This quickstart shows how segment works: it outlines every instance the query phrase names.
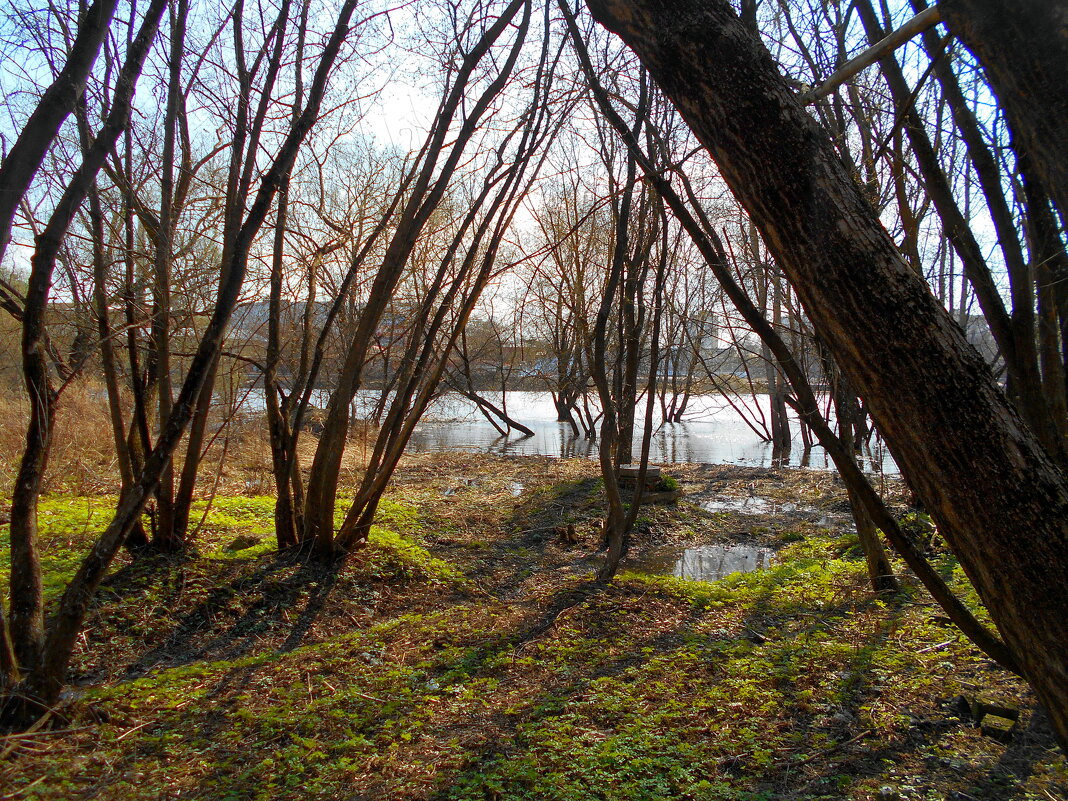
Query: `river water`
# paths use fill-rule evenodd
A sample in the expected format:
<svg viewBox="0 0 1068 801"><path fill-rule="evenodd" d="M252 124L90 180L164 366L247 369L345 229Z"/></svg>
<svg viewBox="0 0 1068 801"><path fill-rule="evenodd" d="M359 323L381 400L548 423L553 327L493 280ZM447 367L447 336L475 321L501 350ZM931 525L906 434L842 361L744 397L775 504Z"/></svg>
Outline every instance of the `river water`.
<svg viewBox="0 0 1068 801"><path fill-rule="evenodd" d="M416 428L407 449L409 453L456 451L501 454L596 458L597 441L574 435L569 424L558 422L550 393L531 391L510 391L503 398L498 392L485 397L499 407L504 406L509 416L533 430L535 435L527 437L515 432L503 438L470 401L453 392L434 401ZM652 463L667 464L682 462L773 467L772 448L745 420L769 419L769 398L765 395L743 395L727 400L723 395L696 395L691 398L684 423L663 423L656 414L649 456ZM833 470L833 465L821 447L814 447L805 455L796 418L791 409L790 416L795 445L781 466L803 466L819 470ZM868 472L897 473L897 468L885 447L879 447L865 457L861 466ZM357 418L368 414L379 398L378 391L361 390L352 407ZM238 404L246 410L263 410L263 390L256 388L249 390ZM329 400L325 391L314 396L312 404L323 408ZM635 453L640 452L641 431L635 435ZM644 417L644 402L635 413L639 420Z"/></svg>
<svg viewBox="0 0 1068 801"><path fill-rule="evenodd" d="M504 438L464 397L453 395L447 396L436 403L417 427L408 446L408 452L469 451L503 454L575 457L596 457L597 441L574 436L568 423L558 423L549 393L516 391L507 393L505 400L508 414L534 431L534 436L524 437L516 433ZM650 460L655 463L690 462L772 467L772 448L746 422L742 415L721 395L693 396L688 409L686 422L661 424L658 415L654 420L654 431L651 441ZM784 465L830 470L834 467L822 448L814 447L808 455L804 454L796 418L791 412L794 446ZM885 448L879 448L865 460L865 470L897 473L896 466ZM742 396L750 418L763 414L767 420L769 404L767 395ZM501 406L501 395L488 396L494 404ZM635 450L640 449L641 432L635 437ZM643 404L637 415L643 417Z"/></svg>

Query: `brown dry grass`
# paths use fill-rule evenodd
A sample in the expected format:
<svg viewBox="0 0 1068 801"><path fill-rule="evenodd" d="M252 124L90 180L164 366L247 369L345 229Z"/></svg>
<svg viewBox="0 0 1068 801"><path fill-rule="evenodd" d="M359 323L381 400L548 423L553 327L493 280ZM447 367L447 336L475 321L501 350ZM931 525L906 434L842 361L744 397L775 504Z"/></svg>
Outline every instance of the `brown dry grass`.
<svg viewBox="0 0 1068 801"><path fill-rule="evenodd" d="M43 493L86 496L118 493L120 478L105 390L98 380L87 378L64 387L57 406L55 432L43 487ZM220 408L208 428L213 431L198 479L198 494L248 495L252 496L272 494L274 489L266 421L261 414L243 414L228 418ZM0 391L0 497L9 496L23 453L29 408L25 393L12 389ZM342 487L354 487L362 475L374 431L358 425L351 433L342 468ZM302 465L310 465L318 440L313 436L305 433L299 447ZM180 470L185 446L183 440L176 455L176 469Z"/></svg>
<svg viewBox="0 0 1068 801"><path fill-rule="evenodd" d="M61 393L57 409L56 426L44 482L44 492L90 495L117 492L119 477L106 402L102 386L91 380L72 383ZM0 479L3 483L2 494L9 493L22 457L29 407L25 394L9 390L0 394L0 418L5 422L0 429Z"/></svg>

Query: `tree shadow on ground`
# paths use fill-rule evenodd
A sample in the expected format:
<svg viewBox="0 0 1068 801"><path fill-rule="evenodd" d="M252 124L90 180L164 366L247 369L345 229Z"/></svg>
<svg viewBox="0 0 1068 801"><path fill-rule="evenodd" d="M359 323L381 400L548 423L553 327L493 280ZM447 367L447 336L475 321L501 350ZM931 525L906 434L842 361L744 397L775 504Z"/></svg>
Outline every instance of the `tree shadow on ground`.
<svg viewBox="0 0 1068 801"><path fill-rule="evenodd" d="M600 479L589 478L555 485L524 500L501 525L502 537L492 543L488 551L478 555L478 559L468 570L467 575L498 597L515 599L520 593L523 582L536 572L541 574L567 566L592 569L598 558L591 550L594 525L599 525L603 512ZM583 550L559 550L548 547L560 541L558 529L569 523L577 524L583 531Z"/></svg>
<svg viewBox="0 0 1068 801"><path fill-rule="evenodd" d="M207 564L197 556L151 556L108 577L95 613L106 616L127 605L151 599L152 608L141 613L159 612L153 622L167 633L149 643L147 650L125 654L129 661L122 679L132 680L161 667L169 668L201 661L231 660L251 654L269 641L275 650L289 651L301 644L324 611L330 595L346 566L341 563L324 563L308 559L303 553L287 552L253 560L236 558ZM182 602L189 582L204 578L193 574L214 567L205 596L190 607Z"/></svg>

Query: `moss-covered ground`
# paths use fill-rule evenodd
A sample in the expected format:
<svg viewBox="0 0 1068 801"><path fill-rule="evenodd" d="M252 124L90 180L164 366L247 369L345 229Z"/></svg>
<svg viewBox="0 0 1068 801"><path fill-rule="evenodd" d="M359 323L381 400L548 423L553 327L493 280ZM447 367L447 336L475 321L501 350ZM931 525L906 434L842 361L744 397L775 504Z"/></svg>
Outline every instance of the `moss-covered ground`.
<svg viewBox="0 0 1068 801"><path fill-rule="evenodd" d="M983 659L912 583L893 601L874 597L842 512L843 491L827 473L685 466L672 471L687 494L677 506L643 509L633 543L637 559L662 547L749 539L782 548L773 567L707 584L626 570L607 588L589 582L598 561L599 486L591 461L452 456L411 459L398 476L367 547L337 566L274 553L270 497L221 497L204 506L194 551L178 556L121 557L101 590L72 668L71 696L48 727L0 739L0 797L35 799L628 799L1066 799L1068 771L1025 684ZM53 497L41 506L41 527L48 594L54 599L92 537L107 521L112 497ZM986 736L952 701L957 695L1018 709L1021 720L1008 743ZM941 566L966 596L968 587L950 557L933 547ZM557 528L572 523L578 533L577 547L559 539ZM768 499L753 515L731 499Z"/></svg>

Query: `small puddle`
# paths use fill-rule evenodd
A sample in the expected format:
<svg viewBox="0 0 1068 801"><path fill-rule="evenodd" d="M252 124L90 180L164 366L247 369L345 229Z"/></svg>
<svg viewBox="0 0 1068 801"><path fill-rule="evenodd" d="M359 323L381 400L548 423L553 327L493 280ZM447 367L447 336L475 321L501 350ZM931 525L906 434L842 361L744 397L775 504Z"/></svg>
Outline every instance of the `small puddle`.
<svg viewBox="0 0 1068 801"><path fill-rule="evenodd" d="M510 494L514 497L519 497L525 492L525 486L522 482L516 481L511 481L508 486Z"/></svg>
<svg viewBox="0 0 1068 801"><path fill-rule="evenodd" d="M755 515L786 514L808 515L813 516L822 514L814 507L790 501L780 501L766 497L754 495L745 497L725 496L701 501L700 506L708 512L730 512Z"/></svg>
<svg viewBox="0 0 1068 801"><path fill-rule="evenodd" d="M707 545L687 548L681 552L674 550L650 555L634 564L632 569L651 574L669 575L688 580L715 581L735 572L749 572L771 566L777 552L771 548L749 545L737 544L733 545Z"/></svg>
<svg viewBox="0 0 1068 801"><path fill-rule="evenodd" d="M776 505L769 499L759 496L735 497L726 496L719 498L703 501L700 506L709 512L738 512L752 514L768 514L775 511Z"/></svg>

